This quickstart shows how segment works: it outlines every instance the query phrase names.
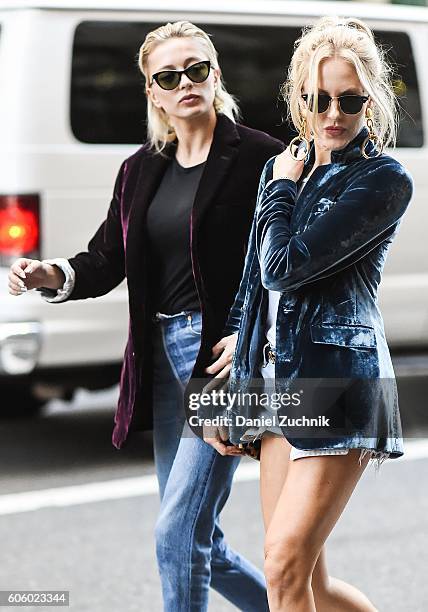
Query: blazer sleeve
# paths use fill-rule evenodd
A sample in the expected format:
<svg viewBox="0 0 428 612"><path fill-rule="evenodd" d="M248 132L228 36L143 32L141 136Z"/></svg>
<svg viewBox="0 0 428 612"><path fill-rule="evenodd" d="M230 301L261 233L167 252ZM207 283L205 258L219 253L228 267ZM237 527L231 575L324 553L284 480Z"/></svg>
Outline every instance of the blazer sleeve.
<svg viewBox="0 0 428 612"><path fill-rule="evenodd" d="M75 273L74 289L65 301L97 297L106 294L119 284L125 278L125 256L120 209L121 205L121 197L124 181L124 175L127 163L126 159L122 164L117 175L106 219L101 224L88 244L87 251L80 252L68 260Z"/></svg>
<svg viewBox="0 0 428 612"><path fill-rule="evenodd" d="M298 235L291 232L290 221L296 198L297 184L290 179L269 180L261 193L256 210L256 247L261 269L261 282L266 289L278 291L293 291L308 283L314 282L338 272L358 261L395 232L413 194L413 179L403 166L393 159L389 158L374 166L353 180L330 209L318 218L304 231Z"/></svg>
<svg viewBox="0 0 428 612"><path fill-rule="evenodd" d="M245 295L252 263L255 251L256 214L254 215L250 232L243 273L237 293L232 307L229 314L222 336L227 336L238 332L241 318ZM266 162L260 178L256 202L258 202L261 194L265 186L267 174L267 169L270 162L275 159L275 155Z"/></svg>

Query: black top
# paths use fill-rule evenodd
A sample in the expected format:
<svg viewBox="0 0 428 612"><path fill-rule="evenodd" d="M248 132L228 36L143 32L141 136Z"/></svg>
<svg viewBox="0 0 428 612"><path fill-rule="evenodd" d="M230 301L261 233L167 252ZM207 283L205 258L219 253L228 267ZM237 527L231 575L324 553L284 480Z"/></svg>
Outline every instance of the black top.
<svg viewBox="0 0 428 612"><path fill-rule="evenodd" d="M151 270L151 286L153 294L153 310L168 314L175 314L185 310L199 310L200 306L192 268L190 245L190 222L193 203L202 173L206 162L187 168L180 165L174 157L168 166L157 191L149 207L147 215L147 230L152 263Z"/></svg>

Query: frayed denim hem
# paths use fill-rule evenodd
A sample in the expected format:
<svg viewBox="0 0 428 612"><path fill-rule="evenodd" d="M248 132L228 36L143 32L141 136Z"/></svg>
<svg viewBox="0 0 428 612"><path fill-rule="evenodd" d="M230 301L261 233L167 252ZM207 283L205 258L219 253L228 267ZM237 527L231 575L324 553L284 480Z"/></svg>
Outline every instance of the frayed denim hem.
<svg viewBox="0 0 428 612"><path fill-rule="evenodd" d="M383 462L390 456L390 452L381 451L377 451L373 449L365 448L361 448L359 460L359 464L361 465L363 459L367 453L370 453L369 463L372 462L372 465L375 465L375 473L378 473Z"/></svg>

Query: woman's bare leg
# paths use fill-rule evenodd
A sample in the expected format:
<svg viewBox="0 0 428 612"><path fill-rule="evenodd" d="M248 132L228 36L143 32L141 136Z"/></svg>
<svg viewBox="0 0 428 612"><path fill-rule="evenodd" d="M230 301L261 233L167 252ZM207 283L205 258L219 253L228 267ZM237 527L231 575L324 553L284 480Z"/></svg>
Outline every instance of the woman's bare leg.
<svg viewBox="0 0 428 612"><path fill-rule="evenodd" d="M377 612L377 609L363 593L351 584L332 576L328 575L326 560L326 546L324 544L319 555L314 569L312 573L312 579L311 584L317 612Z"/></svg>
<svg viewBox="0 0 428 612"><path fill-rule="evenodd" d="M289 457L291 446L285 437L265 433L262 438L260 457L260 491L261 505L265 531L266 532L272 517L284 484L286 479L289 463Z"/></svg>
<svg viewBox="0 0 428 612"><path fill-rule="evenodd" d="M285 502L289 507L287 512L299 515L299 504L303 502L302 511L305 505L301 493L295 497L291 496L289 504L283 494L290 466L320 460L331 460L347 458L354 456L355 461L351 461L351 467L359 467L350 471L354 474L350 483L344 486L346 492L339 496L336 506L337 520L346 504L368 461L367 456L360 467L356 455L360 450L352 450L345 456L306 457L290 462L289 455L291 447L286 438L264 435L261 450L261 471L260 486L263 517L265 528L268 533L266 540L266 565L269 573L271 565L281 560L289 567L289 555L292 549L282 555L278 551L278 539L297 544L296 535L289 529L282 534L275 532L275 524L285 524L286 513L281 514L281 508ZM326 565L325 547L323 544L317 555L312 553L313 570L306 582L310 597L307 607L274 608L271 604L271 609L312 610L319 612L374 612L376 609L358 589L334 577L329 577ZM317 470L318 487L326 479L326 475ZM284 585L289 585L290 577L283 576ZM272 529L268 529L275 514L276 518ZM340 475L345 470L341 469L335 477L340 479ZM307 528L301 536L308 537ZM288 486L286 496L293 489ZM297 582L305 583L302 576ZM310 563L310 557L306 562L306 568ZM327 485L331 485L327 477ZM294 589L291 584L290 592ZM279 556L280 560L274 560Z"/></svg>

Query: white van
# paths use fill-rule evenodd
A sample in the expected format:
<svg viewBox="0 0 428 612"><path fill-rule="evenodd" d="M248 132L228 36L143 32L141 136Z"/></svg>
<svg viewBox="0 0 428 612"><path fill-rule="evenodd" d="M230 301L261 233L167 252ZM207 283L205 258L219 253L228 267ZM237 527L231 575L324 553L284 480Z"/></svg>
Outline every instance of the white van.
<svg viewBox="0 0 428 612"><path fill-rule="evenodd" d="M396 150L391 153L409 169L415 180L416 190L398 236L390 252L380 290L380 300L390 347L428 347L428 206L428 151L426 140L428 113L428 8L375 4L228 0L199 2L190 1L108 0L2 0L0 6L0 409L33 410L39 406L44 383L54 383L58 391L69 393L79 386L95 389L117 382L127 332L127 296L125 282L105 297L54 305L45 302L35 290L18 298L8 295L7 276L10 263L19 256L40 258L69 257L82 250L103 219L109 206L114 180L122 160L134 152L145 139L145 103L142 80L136 64L136 54L147 32L166 21L190 19L213 35L228 89L240 99L245 124L265 131L288 142L292 135L281 123L285 108L277 101L279 84L284 80L293 45L303 25L313 22L321 13L358 16L370 24L396 66L395 88L400 95L403 117Z"/></svg>

